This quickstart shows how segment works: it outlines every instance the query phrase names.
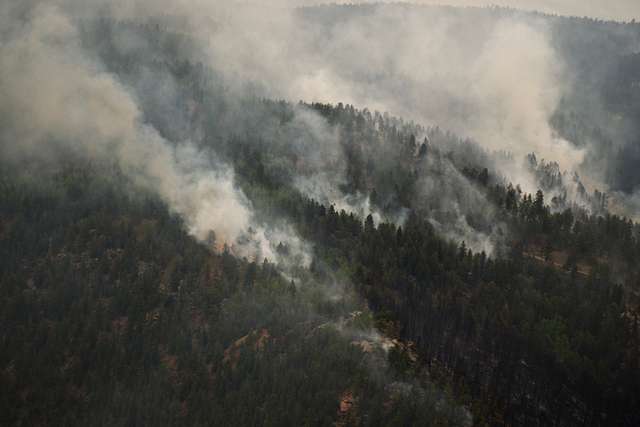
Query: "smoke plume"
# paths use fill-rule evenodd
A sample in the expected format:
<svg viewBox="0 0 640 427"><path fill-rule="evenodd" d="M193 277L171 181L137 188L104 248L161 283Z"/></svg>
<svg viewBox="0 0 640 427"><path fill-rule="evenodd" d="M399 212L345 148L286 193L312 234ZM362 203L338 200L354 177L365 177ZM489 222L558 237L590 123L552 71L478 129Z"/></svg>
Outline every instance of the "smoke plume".
<svg viewBox="0 0 640 427"><path fill-rule="evenodd" d="M22 25L2 26L10 30L4 34L0 51L0 114L2 118L2 157L18 159L28 155L46 159L55 158L56 149L62 146L89 158L116 161L127 175L138 185L157 193L174 212L184 217L191 233L202 241L214 230L219 241L235 244L244 236L250 244L246 248L251 255L275 258L264 229L255 226L251 236L246 235L252 224L252 212L249 200L235 187L232 170L188 142L170 144L151 126L144 123L136 101L116 79L87 58L82 51L77 30L72 21L55 5L38 4L21 15L7 14L3 20L18 22L23 19Z"/></svg>

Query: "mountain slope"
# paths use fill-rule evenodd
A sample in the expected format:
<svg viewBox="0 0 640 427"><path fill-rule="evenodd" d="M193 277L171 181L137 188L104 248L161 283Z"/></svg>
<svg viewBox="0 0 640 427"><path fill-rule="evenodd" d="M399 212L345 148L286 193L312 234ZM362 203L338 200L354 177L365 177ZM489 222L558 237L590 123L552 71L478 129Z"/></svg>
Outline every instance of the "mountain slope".
<svg viewBox="0 0 640 427"><path fill-rule="evenodd" d="M0 275L2 330L0 344L1 422L8 425L137 425L213 425L329 425L342 418L376 425L399 422L465 425L465 413L445 403L446 397L427 382L410 379L403 383L386 361L386 353L371 335L366 315L349 314L362 306L348 295L333 303L308 279L302 288L283 278L273 264L252 262L232 256L228 251L216 254L187 235L180 220L152 195L121 189L129 184L109 167L74 163L51 171L48 181L15 178L16 172L3 174L0 248L2 257ZM341 395L348 392L358 404L347 413L340 413Z"/></svg>

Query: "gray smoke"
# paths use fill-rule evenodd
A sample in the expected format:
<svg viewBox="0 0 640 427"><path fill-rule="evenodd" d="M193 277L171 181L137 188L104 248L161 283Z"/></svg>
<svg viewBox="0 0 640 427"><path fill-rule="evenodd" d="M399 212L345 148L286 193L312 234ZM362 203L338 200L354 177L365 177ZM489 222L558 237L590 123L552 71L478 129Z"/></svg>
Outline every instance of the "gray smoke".
<svg viewBox="0 0 640 427"><path fill-rule="evenodd" d="M220 243L228 243L240 253L261 258L276 259L273 246L283 240L296 249L303 244L286 230L268 230L253 223L252 205L235 185L232 170L188 141L172 144L163 139L154 128L143 122L136 101L115 77L105 72L100 65L89 60L80 47L79 35L72 19L65 15L63 6L40 3L22 10L4 5L2 44L0 48L0 114L2 118L2 155L8 159L18 159L26 155L53 158L57 147L62 146L89 158L115 161L136 184L157 193L168 205L172 211L184 217L190 233L204 241L214 230Z"/></svg>
<svg viewBox="0 0 640 427"><path fill-rule="evenodd" d="M103 16L133 20L165 19L175 32L188 34L196 47L185 55L204 62L224 78L230 100L249 91L254 95L295 100L350 103L400 115L427 125L436 124L474 138L489 151L513 153L514 160L497 164L504 175L530 193L540 187L534 176L519 161L532 151L540 158L558 162L562 169L579 170L588 147L577 148L554 133L548 122L570 84L566 68L551 41L550 30L543 19L506 14L498 20L476 9L470 17L449 9L422 10L396 4L359 10L353 8L298 10L290 8L306 2L280 1L267 6L226 1L178 0L29 1L0 6L2 13L1 104L4 156L24 150L44 156L56 144L65 143L90 156L115 158L139 184L158 192L174 211L184 217L193 234L202 240L214 229L220 242L245 242L257 256L275 257L273 236L289 235L290 246L305 247L285 226L276 232L256 222L249 201L234 185L233 171L210 152L203 152L190 142L169 143L142 118L139 96L167 117L185 114L164 101L176 95L171 77L148 70L138 75L136 96L81 48L75 21ZM304 163L295 180L296 187L311 197L363 216L371 212L379 221L382 216L371 207L367 195L344 193L344 162L336 131L312 112L297 108L289 132ZM450 192L467 194L454 200L445 197L438 202L454 227L444 231L444 223L437 215L429 219L449 237L471 241L473 247L490 252L496 238L493 231L479 231L470 225L469 214L479 206L490 206L479 192L465 193L460 190L471 185L463 176L453 177ZM128 33L117 34L119 49L132 52L145 50L145 42ZM421 181L423 200L433 200L438 183L426 174ZM632 13L631 4L615 13ZM242 128L241 117L228 126ZM564 1L566 8L577 6L577 2Z"/></svg>

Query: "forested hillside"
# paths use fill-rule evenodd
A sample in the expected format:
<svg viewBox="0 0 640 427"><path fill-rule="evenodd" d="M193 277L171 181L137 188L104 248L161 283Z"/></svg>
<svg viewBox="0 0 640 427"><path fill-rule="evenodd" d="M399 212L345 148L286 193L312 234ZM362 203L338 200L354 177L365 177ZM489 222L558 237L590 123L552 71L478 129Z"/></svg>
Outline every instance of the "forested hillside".
<svg viewBox="0 0 640 427"><path fill-rule="evenodd" d="M135 12L105 8L89 13L70 12L65 4L33 7L26 5L3 9L10 17L0 38L0 135L0 425L403 425L633 426L640 423L640 233L634 202L638 192L635 57L640 50L638 25L560 17L495 8L420 7L407 5L321 6L268 15L279 32L255 51L265 19L248 6L211 10L211 22L186 9ZM501 86L506 77L489 64L506 56L518 64L512 73L539 67L542 87L558 83L548 75L572 76L559 95L539 95L532 74L518 75L527 90ZM293 33L286 56L317 49L315 60L302 55L283 69L280 43ZM442 42L452 56L435 62L443 47L421 52L419 35ZM388 39L406 42L394 51L379 38L379 23L393 29ZM502 42L512 37L535 55L525 60ZM344 101L325 102L315 90L344 91ZM481 82L459 92L464 67ZM453 57L469 53L478 48L479 64ZM358 48L369 62L349 58L349 48ZM451 81L438 85L443 70L451 69ZM546 66L561 57L562 71ZM407 117L378 111L381 105ZM353 99L373 102L354 107Z"/></svg>
<svg viewBox="0 0 640 427"><path fill-rule="evenodd" d="M585 17L565 17L498 7L475 7L423 6L399 3L392 5L365 5L309 7L300 10L301 17L311 28L312 38L321 46L320 39L330 47L326 51L320 47L320 53L337 75L359 89L374 94L366 99L373 103L381 99L409 118L428 116L440 125L467 131L475 138L490 137L497 140L504 136L516 138L506 144L516 153L518 144L536 145L530 141L516 141L526 135L527 128L536 129L536 139L543 140L542 123L536 123L537 109L544 108L554 132L579 147L588 147L582 169L596 175L614 191L633 193L640 182L637 172L639 135L636 119L640 105L638 78L638 53L640 49L640 23L623 23ZM535 84L542 93L533 96L546 96L545 90L560 89L553 100L555 107L549 110L527 99ZM356 48L366 46L362 59L334 58L331 53L340 48ZM476 69L474 59L489 49L501 50L500 55L490 52L491 62L497 63L507 71L481 61L481 69ZM502 111L491 102L496 92L505 98L502 102L510 111ZM513 44L493 46L494 38L512 38ZM522 129L511 132L509 121L514 119ZM492 82L485 92L485 79L495 78L501 83ZM546 76L530 72L539 68L547 69ZM352 32L371 39L364 41L353 37ZM476 89L485 100L473 100ZM529 40L541 34L543 38L539 43ZM497 141L485 141L488 146L495 146ZM377 32L378 27L388 31L383 35ZM531 51L533 59L520 53ZM520 110L527 117L519 118Z"/></svg>
<svg viewBox="0 0 640 427"><path fill-rule="evenodd" d="M127 183L114 166L72 162L52 171L46 182L32 180L28 174L3 169L1 240L2 337L0 357L2 393L0 419L3 425L320 425L363 423L372 425L405 424L467 425L467 414L449 403L450 398L431 384L421 366L415 365L409 375L388 363L381 337L373 332L372 314L348 288L340 299L330 298L313 273L307 273L303 286L283 277L272 263L235 258L225 247L219 254L186 234L181 220L168 212L166 206L152 195L121 190ZM411 361L400 347L395 353L401 361Z"/></svg>

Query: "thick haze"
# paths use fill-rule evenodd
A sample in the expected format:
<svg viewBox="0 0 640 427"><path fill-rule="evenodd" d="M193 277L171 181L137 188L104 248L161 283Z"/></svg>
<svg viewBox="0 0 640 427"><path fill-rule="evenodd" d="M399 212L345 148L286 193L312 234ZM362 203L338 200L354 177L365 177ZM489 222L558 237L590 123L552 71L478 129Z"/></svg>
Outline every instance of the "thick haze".
<svg viewBox="0 0 640 427"><path fill-rule="evenodd" d="M611 19L625 21L629 21L633 19L640 20L640 3L635 0L518 0L494 0L489 2L480 0L442 0L439 4L446 4L468 6L474 6L497 5L508 7L518 8L526 10L535 10L549 13L574 16L585 16L602 19ZM430 4L436 4L439 2L427 0L421 0L420 3Z"/></svg>
<svg viewBox="0 0 640 427"><path fill-rule="evenodd" d="M292 100L353 103L356 107L381 110L429 125L438 125L474 139L490 151L509 151L517 160L532 152L545 159L557 161L565 169L578 169L586 153L556 135L548 122L573 80L552 41L551 31L544 19L507 13L497 19L485 11L474 10L472 15L446 9L417 10L399 5L365 8L325 8L296 10L287 7L311 2L283 1L276 6L197 0L157 1L27 1L0 7L0 69L0 106L4 156L28 152L46 155L59 142L93 156L115 159L137 182L157 192L186 221L194 235L203 240L214 229L221 241L238 241L251 225L255 232L252 240L262 256L273 256L267 231L255 224L251 204L235 186L233 169L217 160L215 153L203 153L191 141L167 141L142 118L141 97L156 97L160 106L164 91L171 86L170 76L152 75L140 81L150 86L137 96L92 55L83 49L77 28L79 20L108 16L120 20L144 20L169 16L179 17L175 30L189 34L200 47L184 54L223 75L230 99L250 94ZM326 149L335 158L337 136L317 116L298 113L295 125L305 129L295 142L310 163L317 165L315 174L298 179L297 186L304 192L363 214L370 210L366 197L349 198L338 189L343 180L339 173L328 177ZM453 238L465 238L467 206L443 200L459 230ZM529 192L538 189L533 177L516 164L502 172ZM593 17L603 12L595 3L557 1L558 14L589 4ZM630 2L621 2L608 13L631 14L638 7ZM121 49L134 51L140 40L120 34ZM544 9L553 5L530 3L512 6ZM241 113L228 126L241 129L244 125ZM474 206L481 205L482 194L468 196ZM449 191L469 184L460 176ZM424 182L426 200L437 193Z"/></svg>
<svg viewBox="0 0 640 427"><path fill-rule="evenodd" d="M469 16L448 10L432 9L414 9L396 5L375 8L325 8L296 11L278 8L236 8L222 17L218 11L191 17L194 22L202 22L204 16L213 16L216 26L194 25L197 29L215 28L202 36L206 43L212 65L233 82L256 81L265 96L295 100L350 103L358 107L385 111L427 125L438 125L477 140L489 150L513 152L517 160L534 151L542 158L556 160L564 169L577 169L585 154L554 134L548 122L571 81L551 41L550 30L542 19L518 19L514 15L498 19L481 11ZM521 183L528 192L538 189L530 176L521 174L518 166L504 171L512 181Z"/></svg>

